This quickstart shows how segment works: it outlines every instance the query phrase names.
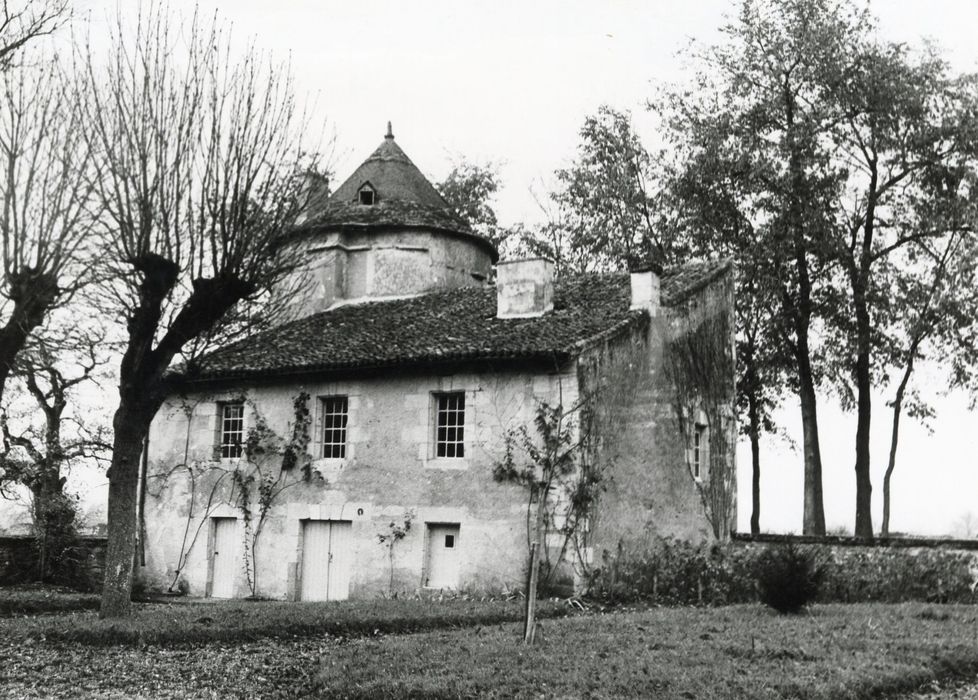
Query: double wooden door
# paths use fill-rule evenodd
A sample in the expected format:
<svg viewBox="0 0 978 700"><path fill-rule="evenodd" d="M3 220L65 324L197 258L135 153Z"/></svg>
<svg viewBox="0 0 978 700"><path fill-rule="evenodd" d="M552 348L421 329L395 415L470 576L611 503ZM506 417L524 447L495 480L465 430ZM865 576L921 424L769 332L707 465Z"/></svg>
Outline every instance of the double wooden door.
<svg viewBox="0 0 978 700"><path fill-rule="evenodd" d="M320 520L304 520L302 527L302 553L300 599L306 601L329 600L343 600L348 599L352 558L351 547L352 521Z"/></svg>

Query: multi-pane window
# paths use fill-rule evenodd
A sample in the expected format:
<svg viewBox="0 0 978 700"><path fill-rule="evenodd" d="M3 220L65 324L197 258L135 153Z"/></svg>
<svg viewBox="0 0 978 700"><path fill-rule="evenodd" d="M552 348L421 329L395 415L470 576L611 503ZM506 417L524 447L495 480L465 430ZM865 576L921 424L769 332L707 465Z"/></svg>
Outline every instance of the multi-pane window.
<svg viewBox="0 0 978 700"><path fill-rule="evenodd" d="M701 479L702 470L706 457L706 426L697 423L694 428L693 438L692 461L693 476L697 479Z"/></svg>
<svg viewBox="0 0 978 700"><path fill-rule="evenodd" d="M464 392L435 393L435 456L441 458L464 458L464 425L465 399Z"/></svg>
<svg viewBox="0 0 978 700"><path fill-rule="evenodd" d="M244 406L242 402L226 402L220 404L220 454L222 458L239 458L242 454L244 435Z"/></svg>
<svg viewBox="0 0 978 700"><path fill-rule="evenodd" d="M322 449L321 454L322 458L342 459L346 457L346 449L348 414L348 398L344 396L330 396L321 399L322 421Z"/></svg>

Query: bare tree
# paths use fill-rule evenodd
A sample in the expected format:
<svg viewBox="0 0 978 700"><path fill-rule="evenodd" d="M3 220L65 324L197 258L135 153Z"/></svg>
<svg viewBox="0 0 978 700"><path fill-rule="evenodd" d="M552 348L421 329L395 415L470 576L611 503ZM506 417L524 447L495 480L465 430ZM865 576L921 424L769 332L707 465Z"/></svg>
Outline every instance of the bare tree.
<svg viewBox="0 0 978 700"><path fill-rule="evenodd" d="M2 437L0 488L14 482L26 487L31 493L31 515L38 546L38 578L45 581L57 574L57 563L75 535L76 504L65 489L67 469L78 463L97 464L106 462L109 445L102 427L78 410L72 396L77 388L97 381L97 376L108 362L103 330L98 327L58 325L55 329L32 339L17 358L14 376L23 387L29 408L11 417L11 405L21 402L8 400L0 413L0 433Z"/></svg>
<svg viewBox="0 0 978 700"><path fill-rule="evenodd" d="M114 447L109 475L108 540L101 616L120 617L131 613L130 595L137 528L136 511L140 456L151 421L168 393L167 369L199 338L210 334L240 302L249 302L295 267L295 263L275 247L302 207L298 174L309 169L308 159L298 146L297 132L306 123L293 97L291 76L286 66L273 63L250 47L239 57L232 57L228 38L216 20L206 26L195 17L188 23L172 20L164 7L144 9L131 29L119 16L113 30L111 54L103 65L90 49L84 57L89 81L79 89L88 96L85 114L96 164L96 193L105 210L106 260L116 279L105 286L126 321L126 340L120 367L120 401L114 417Z"/></svg>
<svg viewBox="0 0 978 700"><path fill-rule="evenodd" d="M42 63L0 73L0 167L4 171L0 181L0 242L2 246L3 277L0 286L0 377L0 398L17 356L33 331L40 326L52 308L70 298L89 278L77 264L91 246L94 220L92 214L91 187L84 174L90 160L81 115L72 103L66 75L56 63Z"/></svg>
<svg viewBox="0 0 978 700"><path fill-rule="evenodd" d="M12 2L8 0L0 0L0 71L9 68L15 53L26 44L34 39L51 34L69 18L68 0L24 0L24 2Z"/></svg>

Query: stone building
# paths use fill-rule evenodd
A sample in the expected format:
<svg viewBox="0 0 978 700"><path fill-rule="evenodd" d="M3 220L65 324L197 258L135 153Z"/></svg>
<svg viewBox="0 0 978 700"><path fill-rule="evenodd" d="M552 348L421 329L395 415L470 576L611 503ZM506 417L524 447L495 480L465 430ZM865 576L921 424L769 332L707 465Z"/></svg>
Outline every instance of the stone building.
<svg viewBox="0 0 978 700"><path fill-rule="evenodd" d="M424 589L498 590L523 586L527 556L529 491L522 485L497 478L506 464L519 470L529 465L526 444L540 444L540 407L560 407L574 466L550 491L547 543L552 566L565 577L601 564L603 554L641 547L658 534L690 538L725 536L734 517L732 272L728 263L698 263L661 271L553 278L553 263L544 259L497 261L497 250L459 218L387 133L383 143L334 193L304 214L285 245L297 247L308 262L278 297L292 320L212 353L187 371L153 423L147 447L140 575L149 585L217 597L259 596L289 599L342 599ZM716 368L706 387L676 351L698 353L703 345ZM592 499L581 506L581 488L589 488Z"/></svg>

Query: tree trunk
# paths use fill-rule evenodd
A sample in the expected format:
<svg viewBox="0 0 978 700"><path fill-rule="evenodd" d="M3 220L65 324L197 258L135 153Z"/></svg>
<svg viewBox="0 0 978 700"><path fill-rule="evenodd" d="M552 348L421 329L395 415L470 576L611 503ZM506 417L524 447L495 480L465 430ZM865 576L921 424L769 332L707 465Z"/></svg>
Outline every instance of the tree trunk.
<svg viewBox="0 0 978 700"><path fill-rule="evenodd" d="M913 369L918 343L913 342L908 362L894 398L890 448L888 462L883 481L883 515L881 527L881 536L889 536L891 493L890 489L891 479L894 470L899 436L899 431L902 409L902 404L907 386Z"/></svg>
<svg viewBox="0 0 978 700"><path fill-rule="evenodd" d="M856 475L856 499L855 536L870 539L874 536L871 511L870 440L872 403L871 393L872 389L870 356L872 347L871 324L867 296L869 290L872 246L874 231L877 190L877 174L873 163L868 190L866 213L858 267L850 265L850 271L856 326L856 357L855 378L857 394L857 419L855 471Z"/></svg>
<svg viewBox="0 0 978 700"><path fill-rule="evenodd" d="M800 390L800 399L803 433L804 469L804 491L803 534L825 536L825 527L822 482L822 473L817 416L817 400L810 366L807 360L807 347L799 368Z"/></svg>
<svg viewBox="0 0 978 700"><path fill-rule="evenodd" d="M149 424L142 411L123 401L116 412L113 423L114 429L113 453L109 474L108 520L110 527L108 533L104 578L100 614L101 618L121 618L131 615L131 596L134 560L138 527L137 516L139 469L143 443Z"/></svg>
<svg viewBox="0 0 978 700"><path fill-rule="evenodd" d="M544 487L538 496L536 519L534 533L534 540L531 545L530 560L529 583L527 593L527 602L524 629L524 645L532 645L535 637L536 624L535 619L541 550L543 544L546 509L545 508L546 496L548 489Z"/></svg>
<svg viewBox="0 0 978 700"><path fill-rule="evenodd" d="M857 358L857 412L856 457L855 469L856 475L856 508L855 537L870 538L874 535L871 512L871 499L872 487L870 475L870 448L869 444L871 412L871 387L868 352L860 352Z"/></svg>
<svg viewBox="0 0 978 700"><path fill-rule="evenodd" d="M788 220L793 247L798 299L796 303L791 303L789 294L785 295L789 317L793 319L795 335L794 350L797 367L803 430L804 464L804 493L803 534L824 536L825 530L822 490L822 471L817 420L817 403L809 344L809 335L812 313L812 286L808 258L809 244L806 237L806 221L802 198L806 190L803 145L798 142L795 123L796 99L786 76L783 89L790 184L788 200Z"/></svg>
<svg viewBox="0 0 978 700"><path fill-rule="evenodd" d="M750 529L752 536L760 533L759 519L760 515L760 459L759 450L760 422L756 395L753 389L748 389L748 396L749 436L751 445L752 465L752 510L750 522Z"/></svg>

